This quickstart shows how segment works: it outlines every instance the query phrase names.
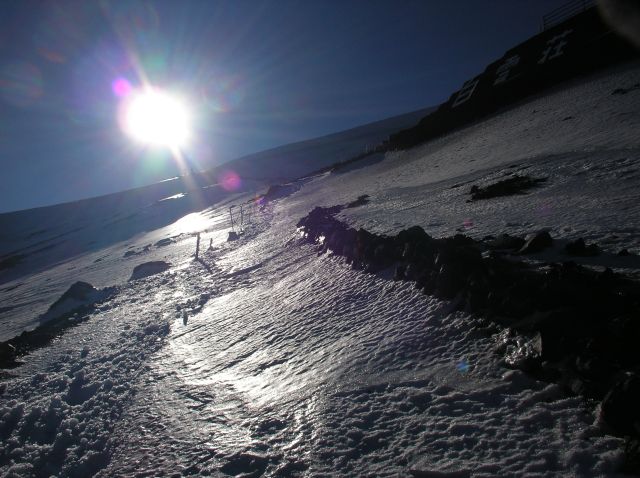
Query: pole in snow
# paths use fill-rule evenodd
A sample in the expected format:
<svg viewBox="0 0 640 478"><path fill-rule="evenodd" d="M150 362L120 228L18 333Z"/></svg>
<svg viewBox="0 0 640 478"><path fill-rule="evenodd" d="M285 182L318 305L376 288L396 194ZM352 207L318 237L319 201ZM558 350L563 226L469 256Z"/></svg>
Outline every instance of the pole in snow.
<svg viewBox="0 0 640 478"><path fill-rule="evenodd" d="M235 233L235 228L233 214L232 210L233 210L234 205L233 205L229 207L230 216L232 232L233 230Z"/></svg>
<svg viewBox="0 0 640 478"><path fill-rule="evenodd" d="M199 256L200 237L200 233L197 233L197 241L196 246L195 259L198 260Z"/></svg>

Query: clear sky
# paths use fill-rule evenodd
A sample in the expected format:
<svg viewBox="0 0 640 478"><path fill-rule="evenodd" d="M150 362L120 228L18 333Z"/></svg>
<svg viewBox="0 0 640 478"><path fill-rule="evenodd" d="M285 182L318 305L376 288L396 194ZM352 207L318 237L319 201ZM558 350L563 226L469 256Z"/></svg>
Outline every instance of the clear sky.
<svg viewBox="0 0 640 478"><path fill-rule="evenodd" d="M243 0L164 1L8 0L0 2L0 212L46 205L124 190L177 175L175 163L165 150L142 148L123 133L118 122L120 86L138 87L145 80L186 97L194 110L194 140L185 151L196 169L208 168L242 155L325 134L440 103L470 77L478 73L508 49L538 32L542 15L565 2L561 0Z"/></svg>

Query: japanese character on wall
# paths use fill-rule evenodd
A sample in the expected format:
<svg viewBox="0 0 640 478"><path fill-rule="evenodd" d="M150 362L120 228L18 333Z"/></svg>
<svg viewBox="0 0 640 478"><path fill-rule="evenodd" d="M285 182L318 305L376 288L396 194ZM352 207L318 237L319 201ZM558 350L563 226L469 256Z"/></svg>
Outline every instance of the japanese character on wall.
<svg viewBox="0 0 640 478"><path fill-rule="evenodd" d="M469 100L473 94L477 85L479 81L478 77L465 82L462 87L459 91L454 102L452 106L454 108L465 102Z"/></svg>
<svg viewBox="0 0 640 478"><path fill-rule="evenodd" d="M499 66L496 71L496 78L493 84L494 86L503 83L507 81L510 75L512 69L519 64L520 60L520 56L516 54L506 59L504 63Z"/></svg>
<svg viewBox="0 0 640 478"><path fill-rule="evenodd" d="M551 60L560 56L564 54L564 48L568 43L567 37L573 32L573 29L569 29L554 37L547 41L546 48L543 52L542 56L538 62L538 64L543 64L549 60Z"/></svg>

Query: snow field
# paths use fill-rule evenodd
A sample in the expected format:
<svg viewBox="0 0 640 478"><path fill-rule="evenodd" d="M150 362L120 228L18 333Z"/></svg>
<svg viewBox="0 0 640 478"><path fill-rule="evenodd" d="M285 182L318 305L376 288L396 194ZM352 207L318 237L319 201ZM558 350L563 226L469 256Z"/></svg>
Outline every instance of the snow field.
<svg viewBox="0 0 640 478"><path fill-rule="evenodd" d="M502 370L493 354L491 333L479 333L464 314L450 313L450 305L419 294L407 283L393 283L387 279L350 270L339 259L317 254L312 247L291 245L281 254L248 274L241 288L212 297L185 327L175 323L169 342L153 359L152 372L115 434L121 443L105 473L126 476L169 469L204 475L217 473L276 476L344 476L348 475L393 476L422 471L473 472L473 476L518 475L535 476L611 474L620 461L620 439L601 435L581 398L565 398L557 386L533 382L519 372ZM272 229L232 253L238 254L261 243L264 254L271 257ZM144 443L153 453L139 454L130 444L144 430L154 430L145 434Z"/></svg>
<svg viewBox="0 0 640 478"><path fill-rule="evenodd" d="M120 314L133 300L126 290L90 318L88 322L71 330L52 347L36 351L30 358L34 361L23 366L18 377L3 384L0 434L4 438L0 447L0 461L5 476L90 476L108 463L111 449L110 435L117 420L134 393L132 385L143 371L146 357L161 346L169 329L168 323L157 316L158 299L142 299L138 309L129 307L128 311L137 314L136 320L122 320Z"/></svg>

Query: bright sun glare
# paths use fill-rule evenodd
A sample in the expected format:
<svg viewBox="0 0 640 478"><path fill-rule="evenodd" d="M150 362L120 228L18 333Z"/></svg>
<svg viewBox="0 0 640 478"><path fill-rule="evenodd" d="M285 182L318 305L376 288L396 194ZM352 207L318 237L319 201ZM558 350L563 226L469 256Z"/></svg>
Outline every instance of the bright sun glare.
<svg viewBox="0 0 640 478"><path fill-rule="evenodd" d="M190 134L189 116L187 106L179 99L157 89L148 89L143 91L132 94L126 110L125 123L125 129L132 137L142 142L153 145L172 147L179 147L184 145L188 139Z"/></svg>

